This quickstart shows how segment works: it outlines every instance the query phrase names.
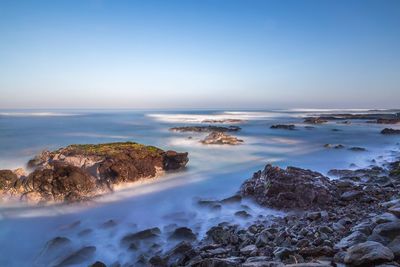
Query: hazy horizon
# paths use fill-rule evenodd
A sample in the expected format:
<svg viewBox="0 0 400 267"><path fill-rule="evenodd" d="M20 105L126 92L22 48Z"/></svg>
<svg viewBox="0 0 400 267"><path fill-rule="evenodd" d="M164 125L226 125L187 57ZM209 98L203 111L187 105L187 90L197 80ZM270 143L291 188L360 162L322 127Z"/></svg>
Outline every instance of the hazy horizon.
<svg viewBox="0 0 400 267"><path fill-rule="evenodd" d="M108 1L1 1L0 8L0 101L0 109L64 109L68 108L111 109L216 109L339 108L397 108L400 97L400 2L395 0L373 1L225 1Z"/></svg>

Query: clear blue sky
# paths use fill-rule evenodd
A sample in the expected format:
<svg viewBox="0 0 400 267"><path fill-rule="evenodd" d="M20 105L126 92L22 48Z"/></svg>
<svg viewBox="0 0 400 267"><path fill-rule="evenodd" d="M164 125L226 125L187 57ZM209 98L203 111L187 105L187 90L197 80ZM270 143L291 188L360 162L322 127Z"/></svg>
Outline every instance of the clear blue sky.
<svg viewBox="0 0 400 267"><path fill-rule="evenodd" d="M0 0L0 108L199 108L218 107L239 108L336 107L399 108L400 92L400 1L394 0L359 1L343 0L332 1L324 0L261 1L255 0L169 0L117 1L85 0L30 1Z"/></svg>

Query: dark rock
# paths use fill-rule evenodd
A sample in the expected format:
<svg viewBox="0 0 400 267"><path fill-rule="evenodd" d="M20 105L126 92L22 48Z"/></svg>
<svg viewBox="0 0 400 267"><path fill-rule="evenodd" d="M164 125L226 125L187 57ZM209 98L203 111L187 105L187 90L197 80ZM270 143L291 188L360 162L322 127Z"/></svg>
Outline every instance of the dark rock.
<svg viewBox="0 0 400 267"><path fill-rule="evenodd" d="M19 189L17 193L25 200L30 200L38 202L55 201L77 201L86 200L103 193L112 191L112 185L127 182L133 182L143 178L155 177L165 171L183 168L188 163L188 154L171 151L164 151L156 147L143 145L132 142L123 142L92 145L71 145L52 152L46 151L37 156L29 162L29 166L36 169L29 176L23 179L18 179L9 172L0 171L0 190L4 188L11 192Z"/></svg>
<svg viewBox="0 0 400 267"><path fill-rule="evenodd" d="M31 173L23 183L26 193L23 194L28 197L28 200L37 201L35 200L56 201L80 201L96 195L100 189L97 184L96 179L80 168L75 166L60 164L53 164L53 169L38 169Z"/></svg>
<svg viewBox="0 0 400 267"><path fill-rule="evenodd" d="M315 124L320 124L325 123L328 121L319 117L309 117L308 119L307 117L304 121L304 123Z"/></svg>
<svg viewBox="0 0 400 267"><path fill-rule="evenodd" d="M245 122L245 120L237 119L222 119L218 120L206 119L208 120L203 120L202 123L211 123L224 124L228 124L232 123L232 124Z"/></svg>
<svg viewBox="0 0 400 267"><path fill-rule="evenodd" d="M369 240L380 242L385 244L386 245L387 244L395 238L400 235L400 223L398 222L389 222L387 223L383 223L376 226L373 231L371 235L368 239Z"/></svg>
<svg viewBox="0 0 400 267"><path fill-rule="evenodd" d="M176 228L172 234L171 234L169 238L171 239L186 240L196 240L196 236L190 228L184 227L178 227L180 228Z"/></svg>
<svg viewBox="0 0 400 267"><path fill-rule="evenodd" d="M269 128L274 129L278 129L291 130L295 130L295 125L291 124L276 124L278 125L273 125Z"/></svg>
<svg viewBox="0 0 400 267"><path fill-rule="evenodd" d="M201 143L206 144L215 144L222 145L226 144L231 145L237 145L243 143L243 140L237 138L233 136L227 134L223 132L212 132L207 136L206 135L205 139L201 140Z"/></svg>
<svg viewBox="0 0 400 267"><path fill-rule="evenodd" d="M400 119L398 118L386 119L388 118L378 118L376 122L376 123L381 124L395 124L400 123Z"/></svg>
<svg viewBox="0 0 400 267"><path fill-rule="evenodd" d="M348 149L352 151L359 152L366 151L366 149L362 147L352 147Z"/></svg>
<svg viewBox="0 0 400 267"><path fill-rule="evenodd" d="M221 203L227 204L228 203L236 203L241 202L242 198L240 195L236 195L229 197L221 200Z"/></svg>
<svg viewBox="0 0 400 267"><path fill-rule="evenodd" d="M381 134L388 135L400 134L400 130L396 129L388 128L386 128L382 130L381 133Z"/></svg>
<svg viewBox="0 0 400 267"><path fill-rule="evenodd" d="M287 266L282 263L283 262L275 261L270 261L266 259L267 260L262 261L258 261L250 262L247 261L240 266L244 267L282 267Z"/></svg>
<svg viewBox="0 0 400 267"><path fill-rule="evenodd" d="M240 249L240 252L245 255L249 255L253 252L257 250L257 247L255 245L251 244L252 245L248 245Z"/></svg>
<svg viewBox="0 0 400 267"><path fill-rule="evenodd" d="M237 235L234 231L235 230L228 227L219 226L215 226L211 228L206 233L208 238L217 244L235 244L237 243L239 239Z"/></svg>
<svg viewBox="0 0 400 267"><path fill-rule="evenodd" d="M399 218L400 218L400 204L393 206L388 209L388 213L389 212L393 214Z"/></svg>
<svg viewBox="0 0 400 267"><path fill-rule="evenodd" d="M400 235L399 235L392 241L386 246L390 249L391 249L394 254L396 260L399 260L400 258Z"/></svg>
<svg viewBox="0 0 400 267"><path fill-rule="evenodd" d="M107 267L103 262L97 261L91 265L89 266L92 267Z"/></svg>
<svg viewBox="0 0 400 267"><path fill-rule="evenodd" d="M239 261L236 259L231 259L227 258L223 259L219 258L206 258L208 259L203 259L191 264L190 266L193 267L239 267L241 266L240 261Z"/></svg>
<svg viewBox="0 0 400 267"><path fill-rule="evenodd" d="M235 212L235 216L242 218L248 218L252 216L246 211L242 210L243 211L239 211Z"/></svg>
<svg viewBox="0 0 400 267"><path fill-rule="evenodd" d="M17 175L15 173L10 170L0 170L0 191L3 190L8 190L14 187L18 179Z"/></svg>
<svg viewBox="0 0 400 267"><path fill-rule="evenodd" d="M135 233L124 236L121 241L124 244L129 244L135 241L139 240L143 240L148 239L157 238L161 232L159 228L152 228L144 230Z"/></svg>
<svg viewBox="0 0 400 267"><path fill-rule="evenodd" d="M319 173L294 167L290 167L283 169L267 165L263 171L259 171L253 175L253 177L244 182L241 187L241 195L255 198L256 202L262 205L277 208L299 208L304 209L314 207L323 207L333 203L336 187L334 187L328 178Z"/></svg>
<svg viewBox="0 0 400 267"><path fill-rule="evenodd" d="M335 245L335 248L339 249L343 249L348 248L354 245L359 243L364 242L367 240L367 236L363 233L358 231L356 231L341 239L340 242Z"/></svg>
<svg viewBox="0 0 400 267"><path fill-rule="evenodd" d="M107 221L102 224L101 225L102 228L111 228L116 226L118 224L113 220L109 220Z"/></svg>
<svg viewBox="0 0 400 267"><path fill-rule="evenodd" d="M379 243L371 241L366 241L368 242L361 243L349 248L344 259L344 263L356 266L369 266L375 264L387 262L393 260L394 256L392 251L388 248Z"/></svg>
<svg viewBox="0 0 400 267"><path fill-rule="evenodd" d="M177 244L174 248L167 252L163 259L167 266L183 266L185 261L187 261L195 256L192 245L186 242L182 242L178 244Z"/></svg>
<svg viewBox="0 0 400 267"><path fill-rule="evenodd" d="M60 260L62 261L55 266L60 267L81 264L89 260L94 256L96 249L96 247L92 246L88 246L80 249L74 252L62 260Z"/></svg>
<svg viewBox="0 0 400 267"><path fill-rule="evenodd" d="M282 260L281 261L286 259L290 256L294 254L295 254L296 251L290 248L284 247L279 247L275 249L273 253L276 259Z"/></svg>
<svg viewBox="0 0 400 267"><path fill-rule="evenodd" d="M352 191L348 191L343 193L340 197L342 200L346 201L350 201L358 198L363 195L365 194L361 191L353 190Z"/></svg>

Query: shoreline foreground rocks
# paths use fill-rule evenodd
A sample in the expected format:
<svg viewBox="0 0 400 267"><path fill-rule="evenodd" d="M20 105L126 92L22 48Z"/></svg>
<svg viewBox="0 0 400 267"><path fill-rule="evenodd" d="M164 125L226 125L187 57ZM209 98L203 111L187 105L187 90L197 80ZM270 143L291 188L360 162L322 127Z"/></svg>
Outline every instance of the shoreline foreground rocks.
<svg viewBox="0 0 400 267"><path fill-rule="evenodd" d="M165 151L152 146L147 146L132 142L121 142L119 143L111 143L91 145L72 145L53 151L44 151L28 162L28 167L34 171L26 176L18 176L10 170L0 170L0 195L4 198L18 198L32 202L66 202L87 200L93 197L113 190L114 185L138 181L137 180L157 177L166 171L182 169L188 163L188 153L180 153L173 151Z"/></svg>
<svg viewBox="0 0 400 267"><path fill-rule="evenodd" d="M194 267L211 266L238 267L283 266L300 267L313 266L324 267L347 266L370 266L391 267L400 266L400 160L385 165L355 170L333 170L328 173L337 179L330 179L318 172L294 167L283 168L267 165L243 183L237 195L229 198L229 202L241 203L243 198L251 198L264 207L285 210L286 214L282 217L264 216L253 218L250 225L245 226L224 222L209 228L204 238L198 241L183 241L170 250L164 252L160 251L147 258L142 266L190 266ZM228 201L200 201L202 205L223 205Z"/></svg>

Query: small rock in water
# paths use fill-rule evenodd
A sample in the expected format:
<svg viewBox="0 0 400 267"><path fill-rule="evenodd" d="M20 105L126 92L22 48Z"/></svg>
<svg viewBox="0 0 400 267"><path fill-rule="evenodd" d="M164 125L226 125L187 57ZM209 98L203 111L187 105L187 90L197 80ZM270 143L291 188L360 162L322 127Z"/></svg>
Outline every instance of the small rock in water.
<svg viewBox="0 0 400 267"><path fill-rule="evenodd" d="M201 143L206 144L216 144L221 145L225 144L232 145L237 145L243 143L243 140L239 139L238 138L227 134L222 132L211 132L205 139L201 141Z"/></svg>
<svg viewBox="0 0 400 267"><path fill-rule="evenodd" d="M291 130L295 130L295 125L291 124L276 124L278 125L273 125L269 128L274 129L278 129Z"/></svg>
<svg viewBox="0 0 400 267"><path fill-rule="evenodd" d="M248 218L252 216L246 211L242 210L243 211L239 211L235 212L235 216L242 218Z"/></svg>
<svg viewBox="0 0 400 267"><path fill-rule="evenodd" d="M109 220L105 222L100 226L103 228L109 228L114 227L118 224L113 220Z"/></svg>
<svg viewBox="0 0 400 267"><path fill-rule="evenodd" d="M125 243L130 243L134 241L141 240L150 239L158 237L161 232L159 228L151 228L149 229L144 230L131 234L127 235L122 238L121 242L127 244Z"/></svg>
<svg viewBox="0 0 400 267"><path fill-rule="evenodd" d="M362 147L352 147L348 149L352 151L359 152L366 151L366 149Z"/></svg>
<svg viewBox="0 0 400 267"><path fill-rule="evenodd" d="M172 234L171 234L169 238L171 239L186 240L196 240L196 236L190 228L184 227L178 227L180 228L176 228Z"/></svg>
<svg viewBox="0 0 400 267"><path fill-rule="evenodd" d="M89 266L90 267L107 267L103 262L97 261L96 262Z"/></svg>

